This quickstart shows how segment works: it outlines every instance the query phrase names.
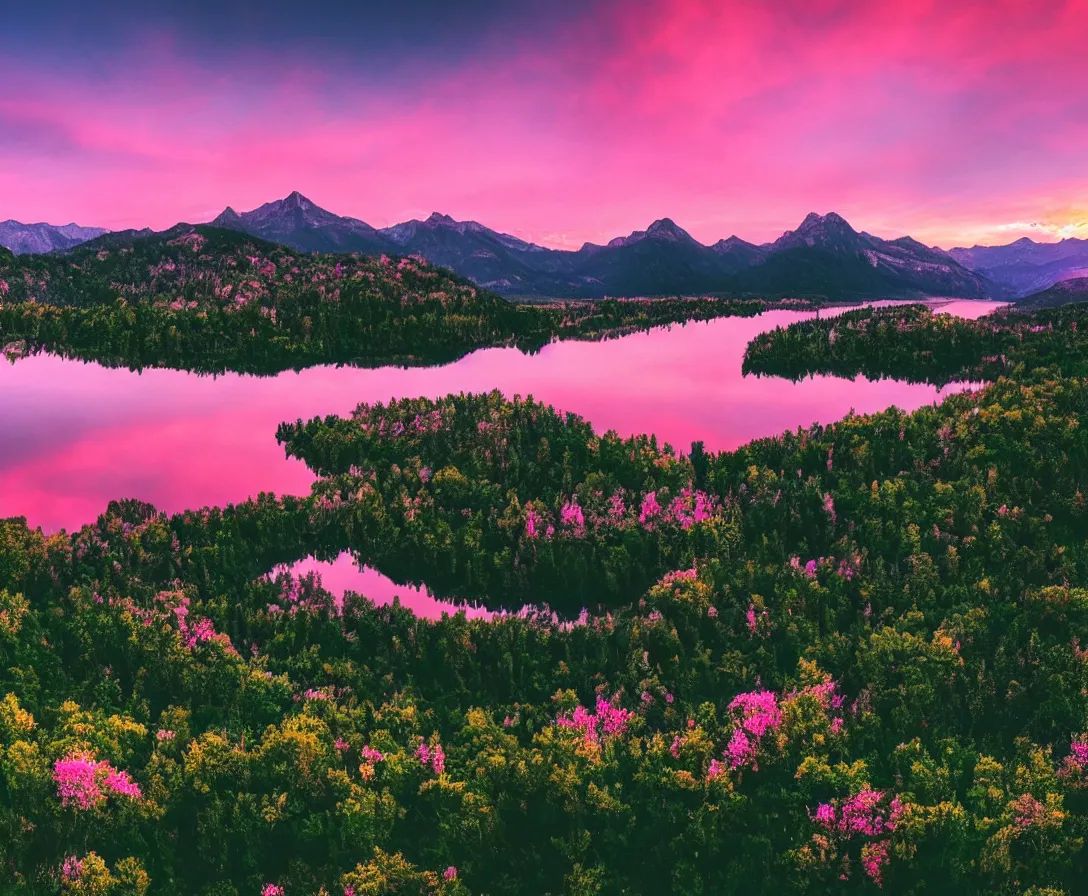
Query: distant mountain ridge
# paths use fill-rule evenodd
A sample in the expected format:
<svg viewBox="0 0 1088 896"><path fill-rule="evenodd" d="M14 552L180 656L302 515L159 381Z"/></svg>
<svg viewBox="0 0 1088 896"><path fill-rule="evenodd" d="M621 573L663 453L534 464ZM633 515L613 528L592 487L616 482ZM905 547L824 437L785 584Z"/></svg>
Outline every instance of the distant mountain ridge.
<svg viewBox="0 0 1088 896"><path fill-rule="evenodd" d="M1088 302L1088 276L1064 280L1054 284L1046 289L1026 296L1017 303L1017 308L1027 309L1046 308L1056 307L1072 303L1081 303Z"/></svg>
<svg viewBox="0 0 1088 896"><path fill-rule="evenodd" d="M1039 243L1025 237L1005 246L976 246L969 248L956 247L947 253L969 269L987 277L1006 289L1015 298L1029 295L1061 281L1088 276L1088 239L1067 238L1057 243Z"/></svg>
<svg viewBox="0 0 1088 896"><path fill-rule="evenodd" d="M668 218L657 219L646 228L599 245L587 242L577 251L548 249L491 229L474 221L458 221L437 211L426 218L377 229L360 220L331 214L296 192L241 215L229 207L210 223L308 251L416 254L467 277L483 287L509 295L586 298L714 293L797 295L825 295L829 297L943 295L983 298L999 291L987 278L971 272L949 255L907 237L889 241L855 231L839 214L808 215L799 227L769 244L759 246L733 236L707 247Z"/></svg>
<svg viewBox="0 0 1088 896"><path fill-rule="evenodd" d="M61 226L57 226L44 223L25 224L12 220L0 222L0 245L10 250L15 254L37 254L68 249L106 233L106 229L94 227L82 227L73 223Z"/></svg>
<svg viewBox="0 0 1088 896"><path fill-rule="evenodd" d="M243 233L306 252L418 255L500 294L534 297L581 298L709 294L785 296L824 296L829 298L949 296L980 298L1019 294L1002 274L1001 247L943 252L906 237L888 241L854 229L840 214L809 214L798 227L761 246L733 236L704 246L669 218L658 219L645 228L600 245L586 242L578 251L549 249L491 229L475 221L459 221L440 213L379 229L359 219L330 213L298 192L242 213L228 206L209 225ZM155 233L148 228L110 233L101 229L8 223L7 235L0 224L0 243L18 252L64 251L93 237L115 244ZM1063 271L1076 270L1062 257Z"/></svg>

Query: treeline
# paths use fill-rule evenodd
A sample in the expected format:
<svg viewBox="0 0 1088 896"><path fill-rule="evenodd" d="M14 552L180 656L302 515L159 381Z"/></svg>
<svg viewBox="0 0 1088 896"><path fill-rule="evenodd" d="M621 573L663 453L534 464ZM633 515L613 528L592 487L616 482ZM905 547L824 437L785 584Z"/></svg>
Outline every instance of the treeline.
<svg viewBox="0 0 1088 896"><path fill-rule="evenodd" d="M1088 323L1088 311L1084 306L1072 305L1026 313L1003 310L973 321L946 314L934 314L924 305L905 306L860 309L829 318L803 321L762 333L748 345L743 365L746 374L779 376L797 380L816 373L850 377L861 375L873 380L885 377L943 385L953 381L988 381L1003 375L1024 378L1039 369L1053 367L1067 376L1088 376L1088 352L1081 334Z"/></svg>

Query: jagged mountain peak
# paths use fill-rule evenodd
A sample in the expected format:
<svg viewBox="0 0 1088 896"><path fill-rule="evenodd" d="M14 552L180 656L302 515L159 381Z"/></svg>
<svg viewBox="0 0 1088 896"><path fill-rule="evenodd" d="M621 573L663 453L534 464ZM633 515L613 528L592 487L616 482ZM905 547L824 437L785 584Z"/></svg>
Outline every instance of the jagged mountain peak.
<svg viewBox="0 0 1088 896"><path fill-rule="evenodd" d="M353 218L339 216L319 206L297 190L283 198L265 203L250 211L238 214L243 221L281 221L288 222L301 221L314 225L323 225L349 222L353 224L363 223Z"/></svg>
<svg viewBox="0 0 1088 896"><path fill-rule="evenodd" d="M241 217L237 211L228 205L211 223L216 226L222 226L224 223L240 221Z"/></svg>
<svg viewBox="0 0 1088 896"><path fill-rule="evenodd" d="M656 234L687 234L670 218L666 217L658 219L651 223L647 229L647 233Z"/></svg>
<svg viewBox="0 0 1088 896"><path fill-rule="evenodd" d="M833 211L821 215L815 212L809 212L801 225L819 223L845 225L849 226L845 218Z"/></svg>
<svg viewBox="0 0 1088 896"><path fill-rule="evenodd" d="M280 201L283 205L292 207L305 208L316 207L314 203L297 190L292 192L286 197Z"/></svg>
<svg viewBox="0 0 1088 896"><path fill-rule="evenodd" d="M729 250L740 247L753 248L758 248L753 244L748 242L735 235L731 235L730 237L719 240L710 247L720 250Z"/></svg>
<svg viewBox="0 0 1088 896"><path fill-rule="evenodd" d="M772 244L775 249L783 249L798 248L804 246L837 250L851 250L859 248L866 238L856 232L842 216L834 212L821 215L811 211L804 219L796 230L788 231Z"/></svg>
<svg viewBox="0 0 1088 896"><path fill-rule="evenodd" d="M606 245L610 248L616 248L633 244L649 238L658 241L665 241L672 242L685 241L696 242L691 236L671 219L666 217L653 221L645 231L633 231L629 236L615 238Z"/></svg>
<svg viewBox="0 0 1088 896"><path fill-rule="evenodd" d="M848 232L852 234L856 233L848 222L842 216L835 212L829 212L823 216L811 211L805 218L795 232L800 233L825 232Z"/></svg>

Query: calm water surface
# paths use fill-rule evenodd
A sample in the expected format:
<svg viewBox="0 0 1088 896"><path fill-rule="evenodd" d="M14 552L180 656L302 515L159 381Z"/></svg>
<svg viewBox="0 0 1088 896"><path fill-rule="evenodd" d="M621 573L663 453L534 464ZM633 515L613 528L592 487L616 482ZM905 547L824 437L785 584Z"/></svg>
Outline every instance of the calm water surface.
<svg viewBox="0 0 1088 896"><path fill-rule="evenodd" d="M829 423L850 412L876 412L893 405L911 411L960 388L818 377L799 382L740 376L745 345L759 332L813 316L807 312L773 311L754 318L728 318L663 328L610 341L554 343L532 357L511 349L485 349L443 367L365 369L321 367L264 378L229 374L213 378L172 370L134 372L42 355L0 365L0 516L22 516L49 532L93 522L112 498L139 498L168 512L240 501L261 491L307 494L313 477L301 462L286 458L274 435L280 421L350 412L358 403L498 388L508 395L529 395L587 418L599 432L615 428L622 436L651 431L683 451L699 439L710 449L730 449L753 439L817 422ZM427 595L394 585L373 571L359 571L344 557L337 564L313 564L333 592L349 586L379 601L401 593L408 604L433 613L437 606ZM939 309L974 318L999 307L998 302L950 302Z"/></svg>

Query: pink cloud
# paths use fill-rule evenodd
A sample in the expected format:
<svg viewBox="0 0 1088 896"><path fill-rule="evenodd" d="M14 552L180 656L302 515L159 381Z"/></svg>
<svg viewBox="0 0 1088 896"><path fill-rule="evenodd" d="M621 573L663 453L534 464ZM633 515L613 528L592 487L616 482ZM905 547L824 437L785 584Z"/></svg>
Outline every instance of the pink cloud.
<svg viewBox="0 0 1088 896"><path fill-rule="evenodd" d="M455 72L380 85L321 59L282 66L252 47L216 65L188 58L168 37L120 59L114 72L85 77L0 69L10 89L0 104L0 128L15 137L0 141L0 216L155 228L209 217L227 204L244 210L297 188L332 210L381 226L437 209L555 245L602 241L667 214L707 243L732 233L756 240L771 239L811 210L838 210L860 228L948 245L998 233L1009 222L1044 220L1061 232L1061 210L1088 206L1088 176L1081 165L1088 147L1087 6L1080 2L865 3L650 0L615 4L569 24L545 44L519 43L476 55Z"/></svg>

